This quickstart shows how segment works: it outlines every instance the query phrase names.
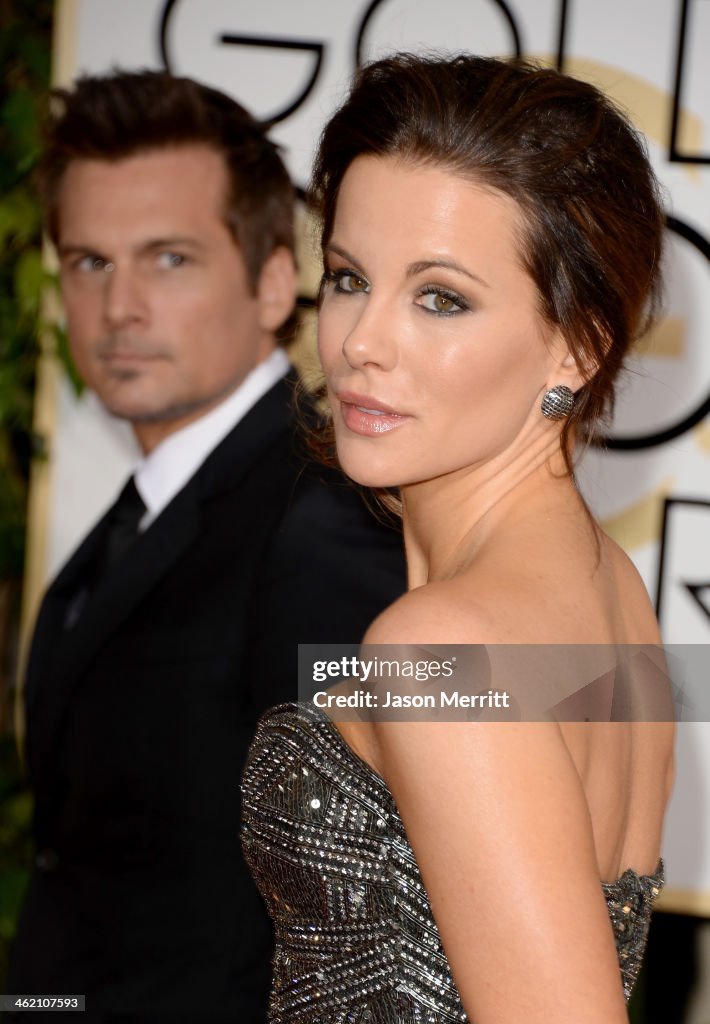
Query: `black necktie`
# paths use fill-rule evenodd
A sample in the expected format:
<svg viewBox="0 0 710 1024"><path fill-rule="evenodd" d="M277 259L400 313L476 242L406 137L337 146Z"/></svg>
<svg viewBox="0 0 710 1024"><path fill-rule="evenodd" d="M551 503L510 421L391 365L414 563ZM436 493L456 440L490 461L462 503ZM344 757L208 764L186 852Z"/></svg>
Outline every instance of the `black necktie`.
<svg viewBox="0 0 710 1024"><path fill-rule="evenodd" d="M102 580L134 543L138 535L138 526L146 510L145 505L137 490L133 476L126 484L114 505L109 511L103 550L99 558L97 573L97 580Z"/></svg>
<svg viewBox="0 0 710 1024"><path fill-rule="evenodd" d="M112 567L130 547L138 537L138 527L146 508L131 476L114 505L109 511L103 546L98 555L93 578L80 586L67 605L64 621L64 629L69 630L74 627L82 615L91 593L110 572Z"/></svg>

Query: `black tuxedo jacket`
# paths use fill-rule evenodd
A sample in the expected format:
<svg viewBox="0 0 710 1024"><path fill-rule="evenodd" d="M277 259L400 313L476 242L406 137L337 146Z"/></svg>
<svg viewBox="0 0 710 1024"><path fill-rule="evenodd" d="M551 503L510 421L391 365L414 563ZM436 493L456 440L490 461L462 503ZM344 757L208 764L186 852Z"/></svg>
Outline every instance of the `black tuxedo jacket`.
<svg viewBox="0 0 710 1024"><path fill-rule="evenodd" d="M277 384L231 432L90 597L77 621L71 625L73 603L92 573L105 535L106 517L90 533L47 592L36 625L26 683L28 760L35 801L36 864L19 924L8 992L87 995L87 1020L164 1021L182 1012L191 1020L262 1021L270 976L270 924L241 856L239 840L239 777L258 716L270 705L296 697L297 642L357 642L374 616L405 589L401 536L376 521L352 487L340 475L306 464L297 454L289 407L291 381Z"/></svg>

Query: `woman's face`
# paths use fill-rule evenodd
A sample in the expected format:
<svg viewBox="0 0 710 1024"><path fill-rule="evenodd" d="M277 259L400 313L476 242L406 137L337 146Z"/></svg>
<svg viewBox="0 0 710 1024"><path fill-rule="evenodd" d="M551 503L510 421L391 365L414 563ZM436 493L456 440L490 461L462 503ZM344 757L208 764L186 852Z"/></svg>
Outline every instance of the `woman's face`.
<svg viewBox="0 0 710 1024"><path fill-rule="evenodd" d="M324 254L325 276L319 322L319 351L327 381L339 457L346 474L369 487L413 484L481 465L501 455L524 459L526 450L545 432L560 429L542 416L539 406L545 389L560 382L576 388L565 344L540 317L536 288L518 259L523 214L508 196L485 190L447 170L388 157L362 156L350 165L339 192L332 236Z"/></svg>

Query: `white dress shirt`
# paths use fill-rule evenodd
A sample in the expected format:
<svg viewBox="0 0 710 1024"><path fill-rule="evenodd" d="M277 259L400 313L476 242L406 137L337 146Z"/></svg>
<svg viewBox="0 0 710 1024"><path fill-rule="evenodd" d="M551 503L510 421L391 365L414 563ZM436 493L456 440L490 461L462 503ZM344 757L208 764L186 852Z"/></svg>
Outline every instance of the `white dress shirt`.
<svg viewBox="0 0 710 1024"><path fill-rule="evenodd" d="M190 479L212 451L246 414L290 369L290 363L283 349L277 348L268 358L256 366L229 396L203 416L167 437L137 464L134 473L136 487L146 506L146 511L139 525L141 531L146 529Z"/></svg>

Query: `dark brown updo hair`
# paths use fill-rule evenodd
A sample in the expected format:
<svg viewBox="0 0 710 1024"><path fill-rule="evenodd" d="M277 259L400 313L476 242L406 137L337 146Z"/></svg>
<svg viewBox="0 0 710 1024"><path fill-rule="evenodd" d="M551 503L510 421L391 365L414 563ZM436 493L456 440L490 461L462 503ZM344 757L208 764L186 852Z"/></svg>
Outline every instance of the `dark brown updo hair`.
<svg viewBox="0 0 710 1024"><path fill-rule="evenodd" d="M515 199L523 213L524 228L519 259L537 287L542 317L561 331L586 380L562 429L562 447L568 469L573 470L571 454L574 438L592 439L613 408L615 378L633 341L649 327L660 300L660 263L664 220L657 183L642 138L612 102L590 84L524 60L502 60L464 55L448 58L400 54L372 63L358 71L349 95L322 132L311 184L311 199L322 222L322 246L330 241L339 190L348 167L359 155L395 156L409 161L437 166Z"/></svg>

